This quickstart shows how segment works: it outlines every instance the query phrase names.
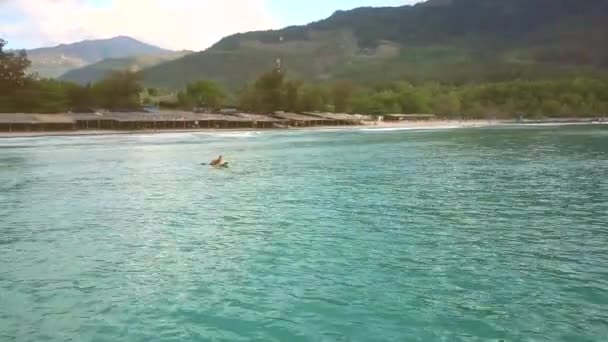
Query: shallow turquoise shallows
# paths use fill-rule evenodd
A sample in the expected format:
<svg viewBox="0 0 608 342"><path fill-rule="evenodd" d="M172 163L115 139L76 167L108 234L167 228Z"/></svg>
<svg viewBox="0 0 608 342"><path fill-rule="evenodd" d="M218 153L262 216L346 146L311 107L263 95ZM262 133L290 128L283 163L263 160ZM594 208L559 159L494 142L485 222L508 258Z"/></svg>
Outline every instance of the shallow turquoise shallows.
<svg viewBox="0 0 608 342"><path fill-rule="evenodd" d="M608 125L589 126L523 127L394 131L254 132L0 139L0 341L558 341L608 341ZM232 166L219 170L200 165L222 153Z"/></svg>

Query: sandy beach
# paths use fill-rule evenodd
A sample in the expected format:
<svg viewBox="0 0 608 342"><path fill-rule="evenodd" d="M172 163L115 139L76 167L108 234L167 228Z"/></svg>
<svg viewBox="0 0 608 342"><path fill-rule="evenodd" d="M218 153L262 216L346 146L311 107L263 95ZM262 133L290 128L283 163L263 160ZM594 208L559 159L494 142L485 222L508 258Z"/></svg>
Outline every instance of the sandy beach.
<svg viewBox="0 0 608 342"><path fill-rule="evenodd" d="M266 129L261 130L248 128L244 129L190 129L168 130L123 130L119 131L109 130L85 130L63 131L16 132L0 132L0 138L36 137L55 136L85 136L108 135L131 134L151 134L201 132L207 133L214 132L241 131L271 131L278 130L282 131L297 130L318 130L335 129L348 130L365 128L374 129L409 129L456 128L469 128L490 126L509 123L505 121L487 120L433 120L429 121L411 121L389 122L367 122L362 125L350 126L331 126L301 127Z"/></svg>
<svg viewBox="0 0 608 342"><path fill-rule="evenodd" d="M362 126L365 127L392 128L432 128L445 127L464 128L483 127L507 123L507 121L487 120L431 120L429 121L400 121L390 122L386 121L380 122L369 122Z"/></svg>

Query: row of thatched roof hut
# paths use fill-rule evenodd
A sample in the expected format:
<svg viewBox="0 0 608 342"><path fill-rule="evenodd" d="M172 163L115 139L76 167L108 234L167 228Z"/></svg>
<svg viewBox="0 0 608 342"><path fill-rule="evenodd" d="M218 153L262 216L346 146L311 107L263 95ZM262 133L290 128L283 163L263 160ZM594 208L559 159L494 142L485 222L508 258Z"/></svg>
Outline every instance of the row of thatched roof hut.
<svg viewBox="0 0 608 342"><path fill-rule="evenodd" d="M189 129L240 129L244 128L263 129L289 127L339 126L360 124L366 117L346 114L320 113L311 113L301 114L278 112L271 115L262 115L245 113L211 114L173 111L175 112L162 112L144 113L140 112L126 113L77 113L55 114L0 114L0 131L7 132L32 131L102 130L166 130Z"/></svg>

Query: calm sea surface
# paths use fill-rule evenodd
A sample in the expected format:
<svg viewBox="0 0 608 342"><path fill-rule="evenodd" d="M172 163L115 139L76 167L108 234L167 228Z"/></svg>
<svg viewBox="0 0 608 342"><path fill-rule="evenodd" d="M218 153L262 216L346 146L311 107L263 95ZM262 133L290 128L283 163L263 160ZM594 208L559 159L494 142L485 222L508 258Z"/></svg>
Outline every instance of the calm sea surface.
<svg viewBox="0 0 608 342"><path fill-rule="evenodd" d="M608 341L608 126L585 126L454 129L418 131L357 131L185 134L0 139L0 341L573 341ZM230 169L217 170L199 165L222 153L232 164Z"/></svg>

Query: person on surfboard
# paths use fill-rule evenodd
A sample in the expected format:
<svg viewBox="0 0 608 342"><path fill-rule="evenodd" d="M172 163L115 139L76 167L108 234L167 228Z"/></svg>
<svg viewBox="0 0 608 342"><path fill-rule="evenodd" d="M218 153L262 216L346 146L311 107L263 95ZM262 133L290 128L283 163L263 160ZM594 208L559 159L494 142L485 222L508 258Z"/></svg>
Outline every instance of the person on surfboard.
<svg viewBox="0 0 608 342"><path fill-rule="evenodd" d="M222 156L220 155L218 158L211 161L210 165L213 166L223 166L225 163Z"/></svg>

